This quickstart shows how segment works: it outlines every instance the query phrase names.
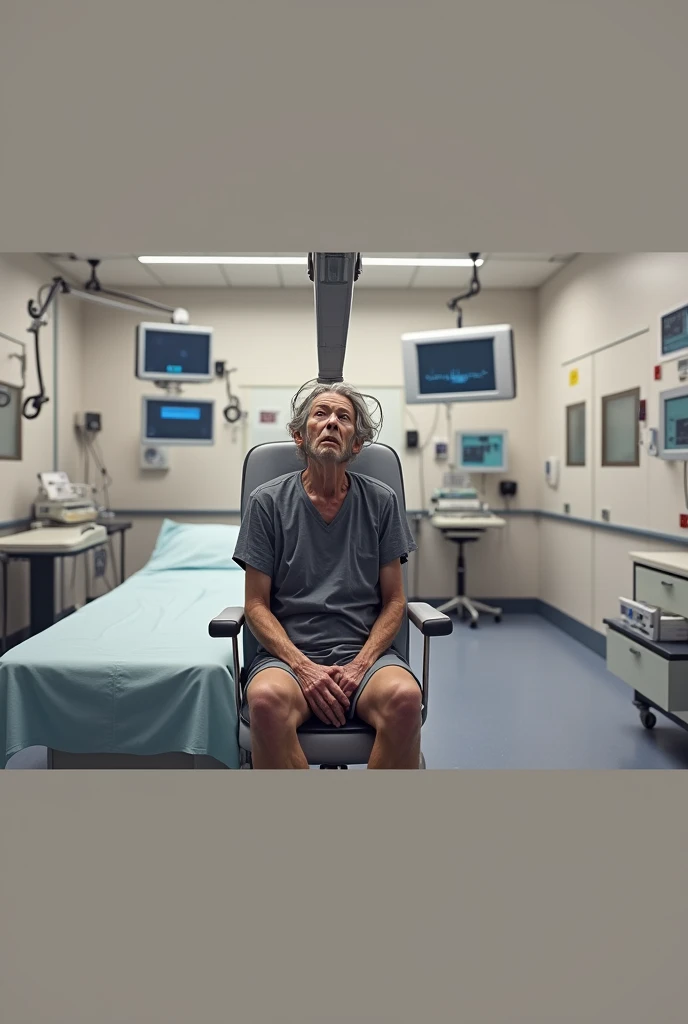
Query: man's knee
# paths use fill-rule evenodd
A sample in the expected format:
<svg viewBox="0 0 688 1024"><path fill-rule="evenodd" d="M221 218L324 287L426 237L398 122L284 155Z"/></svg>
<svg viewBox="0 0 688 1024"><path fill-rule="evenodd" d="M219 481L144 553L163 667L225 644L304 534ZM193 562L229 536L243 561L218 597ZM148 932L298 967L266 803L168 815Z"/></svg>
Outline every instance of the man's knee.
<svg viewBox="0 0 688 1024"><path fill-rule="evenodd" d="M422 697L420 689L414 680L405 676L391 680L384 696L380 703L379 712L381 720L381 727L393 732L412 733L420 729Z"/></svg>
<svg viewBox="0 0 688 1024"><path fill-rule="evenodd" d="M288 681L269 677L270 673L266 672L256 676L248 686L247 697L251 726L266 734L273 735L280 734L293 727L297 723L299 710L296 698L297 694L290 677Z"/></svg>

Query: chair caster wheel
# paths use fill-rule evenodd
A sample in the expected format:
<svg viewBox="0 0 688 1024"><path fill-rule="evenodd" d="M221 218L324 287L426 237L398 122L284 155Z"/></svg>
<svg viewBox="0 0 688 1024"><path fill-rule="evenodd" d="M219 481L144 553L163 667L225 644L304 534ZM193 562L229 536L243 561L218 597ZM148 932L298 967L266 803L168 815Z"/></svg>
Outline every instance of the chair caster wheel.
<svg viewBox="0 0 688 1024"><path fill-rule="evenodd" d="M649 710L644 710L640 712L640 719L643 726L647 729L652 729L656 724L657 719L653 712Z"/></svg>
<svg viewBox="0 0 688 1024"><path fill-rule="evenodd" d="M472 629L476 629L478 627L478 623L476 620L472 620L470 624L470 628Z"/></svg>
<svg viewBox="0 0 688 1024"><path fill-rule="evenodd" d="M500 623L502 618L501 615L496 615L495 618L495 623Z"/></svg>

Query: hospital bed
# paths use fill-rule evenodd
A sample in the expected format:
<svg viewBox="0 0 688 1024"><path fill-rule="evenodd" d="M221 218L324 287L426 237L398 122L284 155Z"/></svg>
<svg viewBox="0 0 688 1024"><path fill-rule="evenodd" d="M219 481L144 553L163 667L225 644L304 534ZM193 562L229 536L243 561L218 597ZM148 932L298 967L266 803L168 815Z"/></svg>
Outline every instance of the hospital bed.
<svg viewBox="0 0 688 1024"><path fill-rule="evenodd" d="M323 768L341 768L368 763L376 732L355 715L353 720L337 728L327 725L312 717L298 730L299 742L310 765L319 765ZM246 511L251 493L257 486L277 477L304 468L294 441L262 443L250 450L244 462L242 483L241 508L242 518ZM423 601L407 604L408 614L404 619L396 640L405 658L409 660L409 622L419 629L424 638L422 676L422 725L426 720L428 710L430 638L447 635L453 631L452 619ZM395 490L401 511L406 511L402 469L397 453L387 445L376 443L362 449L351 469L381 481ZM238 636L242 632L243 646L243 666L250 666L257 651L257 642L245 620L242 600L233 606L228 606L211 620L207 628L212 637L233 639L234 663L239 664ZM244 668L234 676L236 711L239 724L238 737L242 767L252 768L250 729L245 696L243 688L246 674ZM407 595L407 563L403 563L404 590ZM419 767L425 768L425 759L422 753Z"/></svg>
<svg viewBox="0 0 688 1024"><path fill-rule="evenodd" d="M239 755L231 643L210 639L206 624L220 606L244 601L244 573L232 559L239 527L217 524L185 524L164 520L150 561L120 586L7 652L0 660L0 732L4 765L13 754L30 746L47 746L50 768L207 768L239 768Z"/></svg>

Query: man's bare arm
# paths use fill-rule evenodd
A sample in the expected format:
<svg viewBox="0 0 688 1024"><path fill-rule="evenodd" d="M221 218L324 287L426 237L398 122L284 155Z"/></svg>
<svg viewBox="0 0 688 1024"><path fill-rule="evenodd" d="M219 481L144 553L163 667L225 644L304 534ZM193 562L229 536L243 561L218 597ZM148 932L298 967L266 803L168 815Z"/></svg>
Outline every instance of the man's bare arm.
<svg viewBox="0 0 688 1024"><path fill-rule="evenodd" d="M303 666L308 660L291 641L284 629L270 609L271 577L247 565L245 585L245 616L252 632L265 649L275 657L284 662L293 670Z"/></svg>
<svg viewBox="0 0 688 1024"><path fill-rule="evenodd" d="M367 641L353 662L367 671L374 663L391 645L401 626L407 611L407 605L403 583L403 578L400 559L396 559L382 567L380 571L380 585L382 609L372 628Z"/></svg>

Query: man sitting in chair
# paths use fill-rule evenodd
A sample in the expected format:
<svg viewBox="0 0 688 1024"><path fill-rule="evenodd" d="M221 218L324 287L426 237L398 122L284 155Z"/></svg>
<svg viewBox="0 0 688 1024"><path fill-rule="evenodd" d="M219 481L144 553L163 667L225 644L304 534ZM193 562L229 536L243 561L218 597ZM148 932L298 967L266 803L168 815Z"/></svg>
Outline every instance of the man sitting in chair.
<svg viewBox="0 0 688 1024"><path fill-rule="evenodd" d="M401 565L416 546L393 489L381 482L348 469L365 444L375 440L375 426L364 397L348 384L316 385L301 402L296 395L289 430L307 467L263 484L252 491L233 556L245 572L245 619L258 643L258 653L248 669L246 688L255 769L308 769L308 763L298 740L297 729L312 715L336 729L355 715L377 730L368 768L413 769L419 768L422 689L394 642L407 611Z"/></svg>

